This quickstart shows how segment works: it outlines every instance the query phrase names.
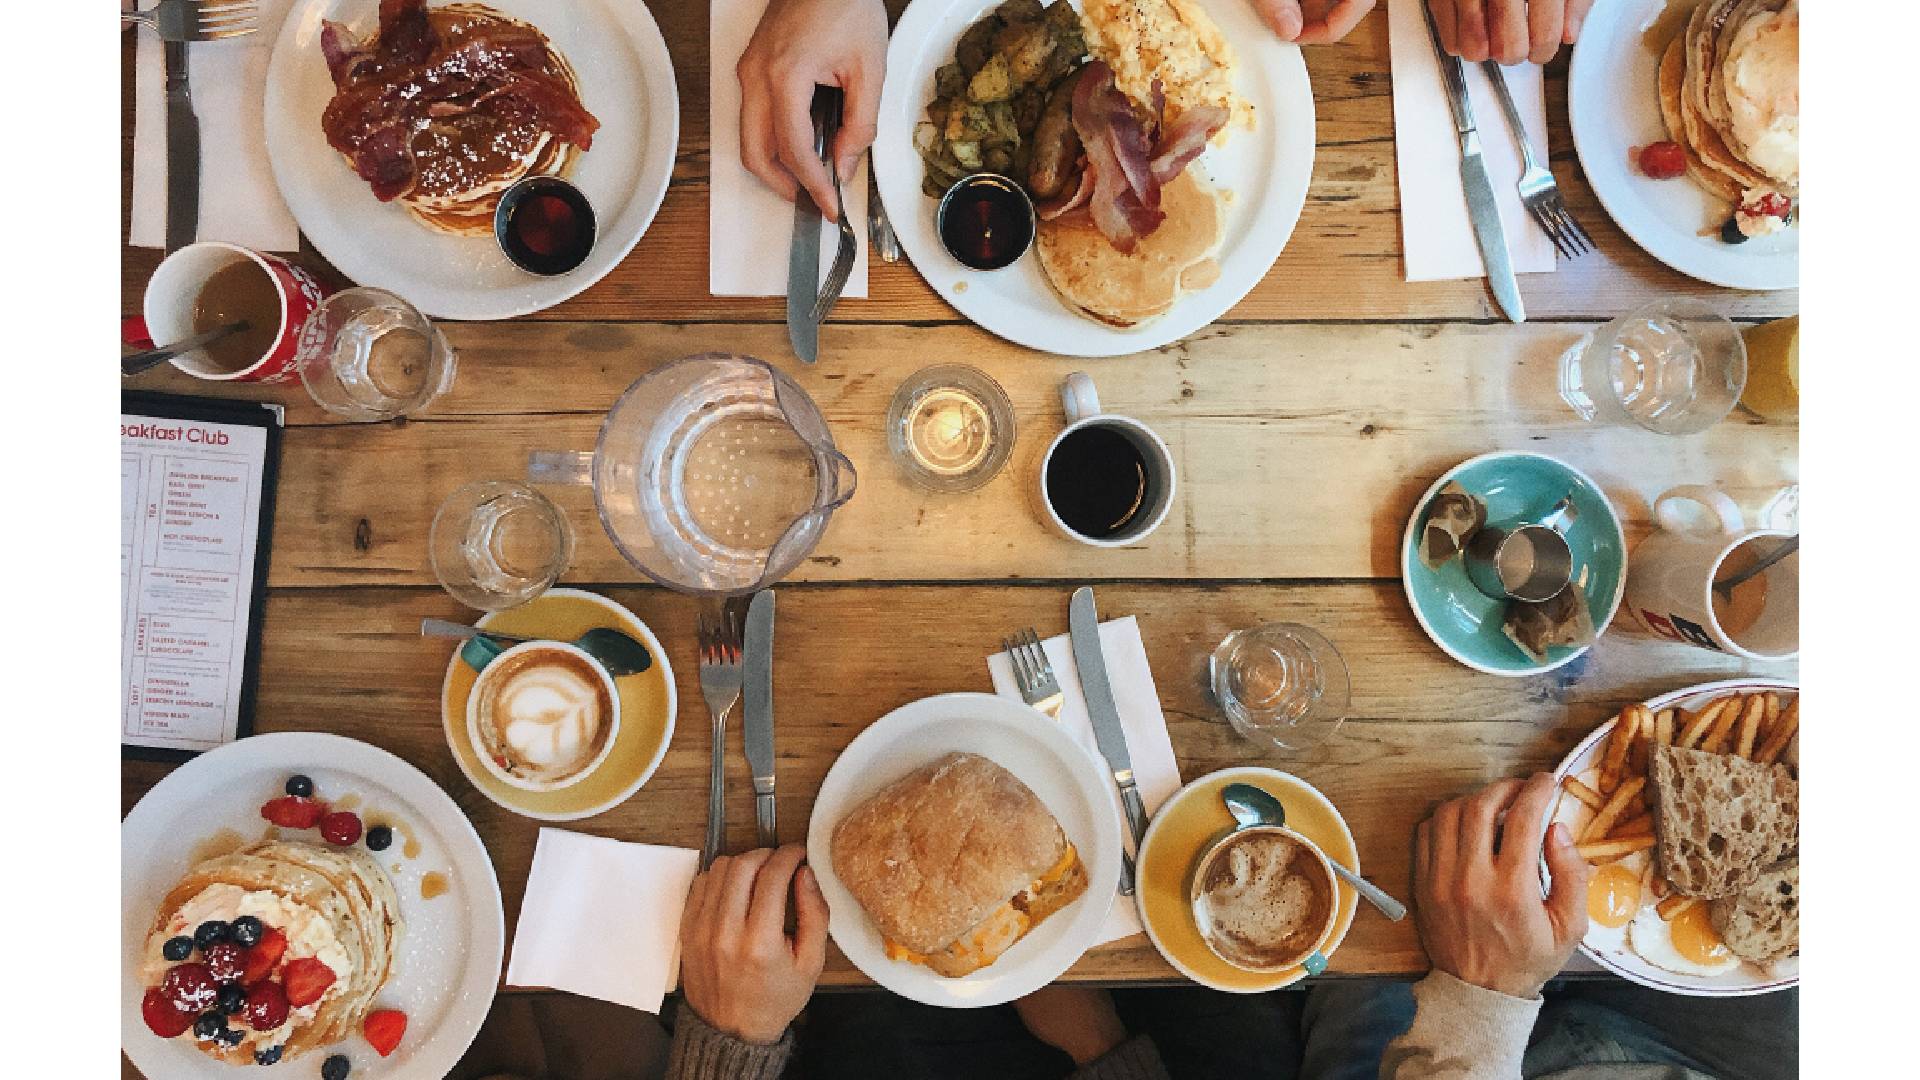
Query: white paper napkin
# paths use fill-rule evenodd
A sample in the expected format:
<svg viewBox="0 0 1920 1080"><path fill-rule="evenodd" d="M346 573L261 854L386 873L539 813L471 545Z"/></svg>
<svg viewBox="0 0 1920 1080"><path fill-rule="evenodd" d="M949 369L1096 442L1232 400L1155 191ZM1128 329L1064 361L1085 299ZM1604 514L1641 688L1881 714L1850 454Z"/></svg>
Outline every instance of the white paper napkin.
<svg viewBox="0 0 1920 1080"><path fill-rule="evenodd" d="M292 0L259 0L260 28L252 34L218 41L192 43L187 47L189 82L201 140L201 195L197 239L229 242L265 251L292 252L299 248L299 230L277 187L267 153L264 126L264 96L269 58ZM164 247L167 197L163 43L145 28L134 28L137 35L134 171L130 243L138 247Z"/></svg>
<svg viewBox="0 0 1920 1080"><path fill-rule="evenodd" d="M1128 617L1101 623L1100 635L1110 681L1143 804L1150 817L1181 785L1177 763L1136 619ZM1101 761L1068 636L1057 636L1042 642L1065 697L1057 722ZM1098 945L1144 932L1136 907L1130 897L1116 896ZM1008 655L999 652L987 660L995 692L1001 696L1022 701ZM1120 829L1129 852L1134 846L1123 818Z"/></svg>
<svg viewBox="0 0 1920 1080"><path fill-rule="evenodd" d="M741 90L735 69L767 5L767 0L711 0L710 57L710 294L717 296L785 296L787 289L787 255L792 233L793 207L747 171L740 157L740 124ZM869 187L865 158L852 177L842 178L843 198L858 241L856 259L842 296L860 298L868 296L867 198ZM821 279L829 273L838 244L838 226L822 221Z"/></svg>
<svg viewBox="0 0 1920 1080"><path fill-rule="evenodd" d="M1391 65L1396 152L1406 277L1409 282L1485 277L1484 264L1472 230L1460 176L1457 136L1422 8L1426 0L1389 0ZM1515 186L1523 170L1522 158L1486 73L1473 63L1465 66L1467 86L1510 257L1516 273L1553 272L1556 253L1549 238L1526 213ZM1538 65L1525 64L1504 68L1507 82L1527 128L1536 157L1545 162L1547 150L1544 87Z"/></svg>
<svg viewBox="0 0 1920 1080"><path fill-rule="evenodd" d="M506 971L507 985L563 990L658 1015L665 994L677 984L680 921L690 885L698 870L699 853L695 850L624 842L551 828L541 828Z"/></svg>

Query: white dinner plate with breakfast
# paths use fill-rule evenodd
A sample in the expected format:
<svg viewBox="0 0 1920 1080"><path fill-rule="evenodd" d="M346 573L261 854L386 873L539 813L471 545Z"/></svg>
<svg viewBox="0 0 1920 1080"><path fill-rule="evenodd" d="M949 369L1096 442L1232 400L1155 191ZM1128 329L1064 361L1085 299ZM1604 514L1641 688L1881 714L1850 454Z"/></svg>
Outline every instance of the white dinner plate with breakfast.
<svg viewBox="0 0 1920 1080"><path fill-rule="evenodd" d="M1053 197L1054 204L1079 207L1052 223L1041 213L1038 240L1015 263L1000 270L972 270L949 251L935 222L939 200L922 191L933 172L917 144L931 104L942 100L937 72L954 61L965 32L1000 7L1000 0L918 0L906 9L892 35L873 158L880 196L906 256L942 297L978 326L1018 344L1062 356L1115 356L1153 349L1187 336L1220 318L1265 276L1290 238L1304 203L1315 150L1314 104L1301 50L1274 37L1245 0L1205 0L1200 6L1214 24L1191 33L1164 0L1148 5L1154 16L1172 25L1164 40L1186 42L1188 67L1213 74L1216 101L1235 95L1231 119L1211 138L1189 144L1199 158L1171 167L1164 201L1155 185L1144 199L1167 213L1164 224L1122 192L1114 199L1102 195L1093 158L1067 175L1088 177L1084 188L1067 179ZM1158 176L1181 124L1182 87L1169 86L1159 134L1133 172L1108 171L1110 177ZM1123 69L1138 47L1108 49L1118 86L1140 113L1151 72ZM959 172L1000 171L991 156L975 166L974 136L954 130L965 157L952 158ZM1118 256L1100 234L1126 235L1132 258ZM1056 0L1083 10L1117 8L1110 0ZM1020 180L1044 211L1048 200L1032 182ZM969 96L989 70L966 83ZM1089 29L1095 61L1104 54ZM1043 135L1025 134L1022 143L1045 142ZM1030 168L1015 166L1004 171L1031 176Z"/></svg>
<svg viewBox="0 0 1920 1080"><path fill-rule="evenodd" d="M838 756L820 787L808 828L808 858L831 908L831 938L859 971L894 993L932 1006L972 1008L1003 1004L1054 982L1097 941L1117 891L1123 850L1119 799L1108 771L1056 724L1029 706L984 693L952 693L909 702L873 723Z"/></svg>
<svg viewBox="0 0 1920 1080"><path fill-rule="evenodd" d="M497 57L543 46L548 79L537 95L480 95L513 103L490 112L456 99L413 121L414 128L392 122L395 100L458 66L458 58L425 61L411 70L391 57L401 33L380 32L378 0L296 0L277 39L268 72L264 111L267 146L278 186L301 231L332 264L357 283L395 291L430 316L454 319L507 319L551 307L590 287L621 262L648 228L666 192L676 154L679 106L671 59L647 5L619 0L486 0L485 5L430 0L425 10L442 42L469 41L455 34L491 35L475 47ZM529 173L562 173L585 195L597 223L597 242L583 264L559 276L538 276L513 266L492 236L492 210L506 186ZM356 71L382 71L381 64L397 72L388 88ZM413 131L407 147L396 147L395 131ZM328 22L342 26L329 41Z"/></svg>
<svg viewBox="0 0 1920 1080"><path fill-rule="evenodd" d="M1700 280L1733 288L1772 290L1798 287L1799 276L1797 0L1791 4L1794 32L1773 34L1782 0L1616 0L1595 5L1583 26L1570 63L1568 105L1572 133L1583 170L1606 211L1637 244L1670 267ZM1753 208L1773 184L1746 159L1753 158L1790 177L1791 218L1749 213L1747 230L1731 224L1737 204ZM1743 83L1778 88L1775 100L1757 95L1733 106L1723 90L1716 106L1694 106L1716 83L1704 75L1737 69ZM1690 27L1692 12L1711 5L1731 17L1716 51L1712 37ZM1645 163L1644 148L1670 142L1671 167ZM1663 60L1668 64L1663 104ZM1715 107L1726 119L1707 116ZM1730 244L1722 231L1741 238ZM1735 132L1751 136L1744 146Z"/></svg>
<svg viewBox="0 0 1920 1080"><path fill-rule="evenodd" d="M300 1075L318 1075L324 1060L344 1054L355 1077L432 1080L445 1076L469 1046L490 1008L500 975L505 933L500 889L487 849L452 799L419 770L384 750L337 735L302 732L251 736L200 756L165 776L122 822L122 1048L148 1080L209 1076L223 1060L236 1067L289 1062Z"/></svg>
<svg viewBox="0 0 1920 1080"><path fill-rule="evenodd" d="M1692 996L1745 996L1798 985L1798 687L1783 679L1741 678L1688 687L1649 700L1598 727L1565 757L1555 773L1563 786L1551 819L1566 824L1596 870L1588 891L1589 930L1579 948L1604 969L1654 990ZM1651 747L1664 742L1693 751L1683 765L1650 767ZM1615 757L1615 742L1630 712L1636 737Z"/></svg>

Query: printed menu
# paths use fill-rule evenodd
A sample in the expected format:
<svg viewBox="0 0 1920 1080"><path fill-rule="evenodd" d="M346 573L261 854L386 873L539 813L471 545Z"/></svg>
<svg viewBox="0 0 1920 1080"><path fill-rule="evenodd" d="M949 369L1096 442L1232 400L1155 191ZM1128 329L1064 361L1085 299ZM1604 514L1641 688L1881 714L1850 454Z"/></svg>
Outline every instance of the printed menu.
<svg viewBox="0 0 1920 1080"><path fill-rule="evenodd" d="M173 756L213 749L251 731L252 682L258 648L258 613L266 563L264 545L271 518L273 474L282 419L280 406L128 393L124 395L121 421L123 661L123 748L143 756Z"/></svg>

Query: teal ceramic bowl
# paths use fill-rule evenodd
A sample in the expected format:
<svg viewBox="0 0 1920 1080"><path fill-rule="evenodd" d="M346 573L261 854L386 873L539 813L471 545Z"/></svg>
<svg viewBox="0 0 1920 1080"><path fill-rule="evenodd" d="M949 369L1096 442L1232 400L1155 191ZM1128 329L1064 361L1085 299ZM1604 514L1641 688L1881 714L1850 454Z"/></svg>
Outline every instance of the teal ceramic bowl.
<svg viewBox="0 0 1920 1080"><path fill-rule="evenodd" d="M1499 452L1472 458L1441 476L1418 501L1403 537L1401 559L1403 584L1414 614L1425 631L1445 653L1474 670L1515 678L1554 670L1581 655L1586 648L1551 648L1546 663L1536 663L1505 636L1502 629L1504 604L1480 592L1468 578L1463 561L1456 558L1436 572L1419 560L1418 542L1431 500L1453 480L1487 503L1489 521L1538 520L1571 491L1578 517L1566 535L1575 559L1575 579L1588 575L1587 600L1596 635L1605 631L1621 603L1626 577L1626 543L1616 512L1597 485L1581 471L1557 459L1539 454Z"/></svg>

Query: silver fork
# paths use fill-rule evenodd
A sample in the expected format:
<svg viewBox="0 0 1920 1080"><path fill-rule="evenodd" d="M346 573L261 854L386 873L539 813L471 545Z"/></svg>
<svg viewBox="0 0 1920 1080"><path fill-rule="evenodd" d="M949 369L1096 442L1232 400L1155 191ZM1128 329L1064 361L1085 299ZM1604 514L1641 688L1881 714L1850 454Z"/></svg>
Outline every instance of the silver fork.
<svg viewBox="0 0 1920 1080"><path fill-rule="evenodd" d="M856 258L858 241L856 233L848 218L841 181L835 164L828 153L826 162L833 182L838 209L837 220L839 238L834 261L818 295L812 318L816 324L824 322L837 302L847 282Z"/></svg>
<svg viewBox="0 0 1920 1080"><path fill-rule="evenodd" d="M701 613L698 626L699 670L701 690L710 712L712 723L711 769L707 828L700 865L704 871L719 854L725 827L724 775L726 718L740 700L742 683L740 622L737 613L727 607L716 617Z"/></svg>
<svg viewBox="0 0 1920 1080"><path fill-rule="evenodd" d="M147 11L121 11L121 21L138 23L152 30L163 40L182 42L216 40L254 33L259 28L257 0L161 0Z"/></svg>
<svg viewBox="0 0 1920 1080"><path fill-rule="evenodd" d="M1002 641L1008 654L1018 687L1025 702L1050 718L1057 719L1065 698L1036 632L1030 627Z"/></svg>
<svg viewBox="0 0 1920 1080"><path fill-rule="evenodd" d="M1489 59L1483 65L1509 124L1510 130L1523 155L1525 169L1517 185L1523 204L1563 256L1570 259L1593 250L1592 240L1569 213L1553 176L1535 157L1527 132L1500 65Z"/></svg>

